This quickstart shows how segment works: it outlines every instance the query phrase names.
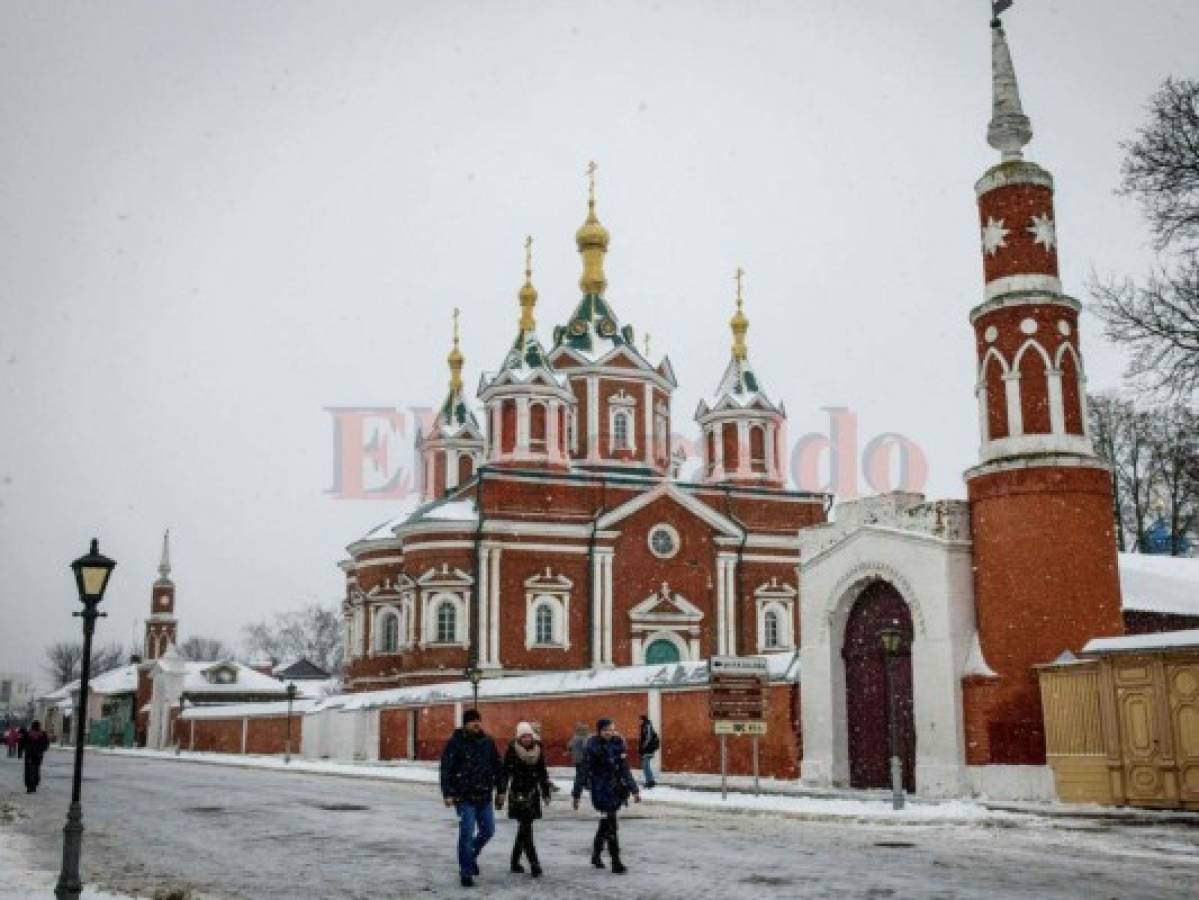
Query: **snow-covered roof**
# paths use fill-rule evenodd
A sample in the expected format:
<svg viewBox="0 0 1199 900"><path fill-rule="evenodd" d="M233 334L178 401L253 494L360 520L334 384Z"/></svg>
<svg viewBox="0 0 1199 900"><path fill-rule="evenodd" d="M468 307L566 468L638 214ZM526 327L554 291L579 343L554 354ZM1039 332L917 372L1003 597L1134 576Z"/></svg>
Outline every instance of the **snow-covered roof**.
<svg viewBox="0 0 1199 900"><path fill-rule="evenodd" d="M1126 553L1119 555L1119 571L1124 610L1199 616L1199 559L1195 558Z"/></svg>
<svg viewBox="0 0 1199 900"><path fill-rule="evenodd" d="M104 673L89 680L89 692L99 694L108 695L137 692L138 666L134 663Z"/></svg>
<svg viewBox="0 0 1199 900"><path fill-rule="evenodd" d="M702 417L712 412L735 410L755 409L763 412L782 415L786 412L781 404L777 405L767 396L748 358L742 359L734 355L731 359L710 401L701 400L697 409L696 418Z"/></svg>
<svg viewBox="0 0 1199 900"><path fill-rule="evenodd" d="M1093 639L1086 644L1082 651L1083 655L1188 648L1199 648L1199 629L1183 630Z"/></svg>
<svg viewBox="0 0 1199 900"><path fill-rule="evenodd" d="M492 699L573 693L607 692L651 688L673 688L697 687L708 683L708 661L697 661L657 665L581 670L483 680L479 686L479 699ZM315 711L336 709L352 710L391 706L423 705L463 701L472 697L472 686L467 680L440 684L338 695L327 698L315 707ZM799 678L798 654L791 652L766 654L771 681L797 682Z"/></svg>
<svg viewBox="0 0 1199 900"><path fill-rule="evenodd" d="M287 716L288 705L287 701L269 701L269 702L222 704L195 706L189 705L183 710L182 719L189 720L227 719L249 717ZM318 701L310 698L295 699L291 705L293 714L301 714L314 708Z"/></svg>
<svg viewBox="0 0 1199 900"><path fill-rule="evenodd" d="M273 693L283 695L286 691L286 685L273 677L262 673L242 664L232 661L185 661L186 670L182 689L190 693L203 694ZM209 680L206 675L210 670L226 667L236 671L236 680L229 683L221 683Z"/></svg>

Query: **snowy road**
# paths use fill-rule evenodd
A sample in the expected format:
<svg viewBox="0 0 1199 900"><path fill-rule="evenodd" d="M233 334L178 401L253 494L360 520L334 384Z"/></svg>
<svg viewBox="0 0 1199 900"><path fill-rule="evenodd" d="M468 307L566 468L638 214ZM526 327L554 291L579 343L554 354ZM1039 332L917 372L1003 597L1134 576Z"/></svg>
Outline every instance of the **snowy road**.
<svg viewBox="0 0 1199 900"><path fill-rule="evenodd" d="M88 754L85 788L85 878L109 889L149 895L166 888L190 889L205 897L234 898L563 897L648 898L717 897L1140 898L1194 897L1199 889L1199 828L1177 825L1129 826L1089 820L1020 819L1021 825L857 825L808 822L759 814L729 814L656 805L633 808L623 820L622 838L629 875L593 871L587 860L594 819L556 802L538 828L537 840L546 874L539 882L507 873L507 855L515 828L505 819L483 856L480 886L471 893L457 886L452 856L457 823L431 786L259 771ZM56 871L70 782L68 754L49 754L42 791L30 798L20 790L20 771L14 760L0 759L0 806L16 811L16 823L0 822L0 840L19 843L30 867Z"/></svg>

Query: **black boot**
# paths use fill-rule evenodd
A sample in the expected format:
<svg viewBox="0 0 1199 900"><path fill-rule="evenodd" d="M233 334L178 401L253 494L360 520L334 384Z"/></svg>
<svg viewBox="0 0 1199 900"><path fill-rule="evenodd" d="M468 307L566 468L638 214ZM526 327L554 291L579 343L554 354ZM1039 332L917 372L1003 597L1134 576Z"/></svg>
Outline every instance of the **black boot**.
<svg viewBox="0 0 1199 900"><path fill-rule="evenodd" d="M601 869L605 868L605 865L601 858L601 855L605 839L605 835L602 832L597 834L593 841L593 850L591 862L594 867Z"/></svg>
<svg viewBox="0 0 1199 900"><path fill-rule="evenodd" d="M538 856L535 848L530 843L525 850L530 864L530 873L531 877L536 878L542 876L542 869L540 866Z"/></svg>
<svg viewBox="0 0 1199 900"><path fill-rule="evenodd" d="M618 837L612 834L608 839L608 847L611 860L611 871L615 874L624 874L627 870L620 858L620 850Z"/></svg>

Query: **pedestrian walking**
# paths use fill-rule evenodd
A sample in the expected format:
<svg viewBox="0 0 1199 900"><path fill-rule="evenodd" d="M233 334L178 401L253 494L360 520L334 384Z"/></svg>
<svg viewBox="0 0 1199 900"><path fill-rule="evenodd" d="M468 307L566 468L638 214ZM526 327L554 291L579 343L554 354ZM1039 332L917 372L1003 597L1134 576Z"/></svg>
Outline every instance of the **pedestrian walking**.
<svg viewBox="0 0 1199 900"><path fill-rule="evenodd" d="M510 872L524 873L521 863L522 854L528 858L531 877L539 877L542 873L533 837L533 822L542 816L541 802L551 802L551 788L542 747L530 723L522 722L516 726L516 738L510 743L503 761L503 769L500 777L496 807L502 809L506 801L508 808L508 818L518 821L518 829L511 855Z"/></svg>
<svg viewBox="0 0 1199 900"><path fill-rule="evenodd" d="M572 791L573 808L578 810L583 784L589 788L592 804L601 817L593 843L592 864L597 868L604 868L602 852L606 843L610 857L612 873L620 874L628 871L620 856L617 814L620 808L627 804L630 794L637 803L641 802L640 792L630 770L624 740L617 735L610 719L602 718L597 723L597 733L588 740L579 773Z"/></svg>
<svg viewBox="0 0 1199 900"><path fill-rule="evenodd" d="M7 756L10 758L16 757L20 738L19 733L16 727L10 725L5 732L4 736L4 740L7 750Z"/></svg>
<svg viewBox="0 0 1199 900"><path fill-rule="evenodd" d="M49 747L49 739L46 733L40 729L40 721L34 720L29 731L25 735L23 740L24 760L24 775L27 794L36 792L40 779L40 771L44 755Z"/></svg>
<svg viewBox="0 0 1199 900"><path fill-rule="evenodd" d="M644 779L644 785L647 789L656 786L652 768L653 757L660 748L660 739L648 715L642 714L641 719L638 748Z"/></svg>
<svg viewBox="0 0 1199 900"><path fill-rule="evenodd" d="M25 741L27 733L27 729L23 726L18 728L17 758L22 758L25 751Z"/></svg>
<svg viewBox="0 0 1199 900"><path fill-rule="evenodd" d="M574 733L567 745L567 750L575 769L575 779L576 785L579 780L582 762L584 758L587 742L592 734L585 723L580 722L576 724Z"/></svg>
<svg viewBox="0 0 1199 900"><path fill-rule="evenodd" d="M440 765L440 782L445 805L455 809L459 820L459 830L457 854L462 887L471 887L479 873L478 856L495 831L493 799L495 789L501 776L502 762L494 741L483 731L480 713L474 708L463 713L463 726L454 731L443 752Z"/></svg>

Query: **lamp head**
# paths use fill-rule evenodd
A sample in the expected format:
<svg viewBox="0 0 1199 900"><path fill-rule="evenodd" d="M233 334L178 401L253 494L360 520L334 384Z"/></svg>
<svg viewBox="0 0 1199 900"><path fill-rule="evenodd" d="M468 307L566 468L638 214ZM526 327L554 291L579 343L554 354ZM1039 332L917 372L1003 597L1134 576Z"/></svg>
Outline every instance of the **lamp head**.
<svg viewBox="0 0 1199 900"><path fill-rule="evenodd" d="M902 633L899 628L892 626L888 626L881 629L879 633L880 643L884 654L888 656L894 656L899 653L902 643Z"/></svg>
<svg viewBox="0 0 1199 900"><path fill-rule="evenodd" d="M86 604L98 604L102 599L110 578L111 573L116 564L115 561L99 553L97 539L92 538L89 553L77 559L71 564L75 577L80 600Z"/></svg>

